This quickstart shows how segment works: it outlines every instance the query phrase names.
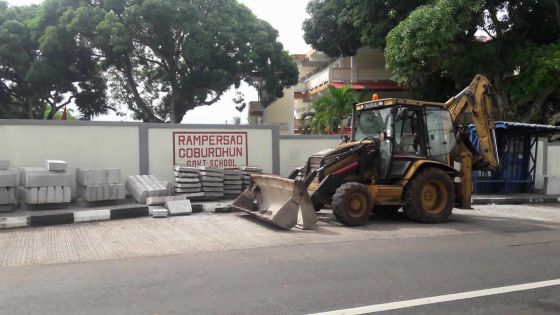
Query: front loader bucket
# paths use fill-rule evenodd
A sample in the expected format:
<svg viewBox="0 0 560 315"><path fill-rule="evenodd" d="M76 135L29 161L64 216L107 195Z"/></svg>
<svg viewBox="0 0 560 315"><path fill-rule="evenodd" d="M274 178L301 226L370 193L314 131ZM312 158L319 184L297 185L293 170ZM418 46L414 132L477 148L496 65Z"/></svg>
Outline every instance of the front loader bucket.
<svg viewBox="0 0 560 315"><path fill-rule="evenodd" d="M302 181L267 175L251 175L252 179L252 185L233 202L232 208L242 211L270 223L283 228L290 229L295 226L302 229L310 229L314 227L317 221L316 214L309 195L305 186Z"/></svg>

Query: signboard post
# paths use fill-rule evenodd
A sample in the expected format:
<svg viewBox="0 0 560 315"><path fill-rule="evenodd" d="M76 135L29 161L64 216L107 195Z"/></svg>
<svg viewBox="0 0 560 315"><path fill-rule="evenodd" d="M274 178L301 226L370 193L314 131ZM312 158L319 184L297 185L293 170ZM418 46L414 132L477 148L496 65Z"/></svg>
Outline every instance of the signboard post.
<svg viewBox="0 0 560 315"><path fill-rule="evenodd" d="M247 132L179 132L173 132L173 143L174 165L180 165L196 167L199 166L223 168L231 168L244 165L248 165L248 151Z"/></svg>

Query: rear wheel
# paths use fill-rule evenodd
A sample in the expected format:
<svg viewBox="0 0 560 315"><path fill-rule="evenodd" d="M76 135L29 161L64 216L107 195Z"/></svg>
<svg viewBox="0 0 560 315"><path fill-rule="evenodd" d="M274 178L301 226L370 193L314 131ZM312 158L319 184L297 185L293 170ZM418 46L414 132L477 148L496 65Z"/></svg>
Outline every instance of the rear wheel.
<svg viewBox="0 0 560 315"><path fill-rule="evenodd" d="M446 220L451 214L455 199L455 193L453 183L450 177L441 170L436 168L429 168L422 171L416 176L412 180L407 186L405 193L405 205L403 208L406 216L412 220L425 223L438 223Z"/></svg>
<svg viewBox="0 0 560 315"><path fill-rule="evenodd" d="M333 213L337 220L346 225L353 226L364 225L368 220L371 214L372 206L372 202L370 194L366 187L360 183L350 182L342 185L338 188L333 196L332 205L333 209Z"/></svg>
<svg viewBox="0 0 560 315"><path fill-rule="evenodd" d="M374 214L381 217L394 217L397 215L398 211L401 207L402 206L390 205L375 205L373 209Z"/></svg>

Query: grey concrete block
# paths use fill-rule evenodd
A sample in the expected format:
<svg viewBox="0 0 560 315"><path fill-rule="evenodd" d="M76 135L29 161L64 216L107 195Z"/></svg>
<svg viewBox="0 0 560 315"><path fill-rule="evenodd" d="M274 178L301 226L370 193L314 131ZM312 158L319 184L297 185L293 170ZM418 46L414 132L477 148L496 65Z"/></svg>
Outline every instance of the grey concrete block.
<svg viewBox="0 0 560 315"><path fill-rule="evenodd" d="M79 184L77 186L77 193L78 197L88 202L93 202L97 200L97 189L96 185L90 185L86 186Z"/></svg>
<svg viewBox="0 0 560 315"><path fill-rule="evenodd" d="M192 208L190 202L190 200L186 199L182 200L178 200L166 201L164 205L165 208L169 211L169 215L173 216L176 215L184 215L191 214L192 212Z"/></svg>
<svg viewBox="0 0 560 315"><path fill-rule="evenodd" d="M218 173L202 171L200 173L201 176L216 177L224 179L224 174L222 173Z"/></svg>
<svg viewBox="0 0 560 315"><path fill-rule="evenodd" d="M65 161L59 160L46 160L45 162L46 168L47 170L52 171L65 171L67 168L67 164Z"/></svg>
<svg viewBox="0 0 560 315"><path fill-rule="evenodd" d="M8 187L7 190L8 190L8 194L9 204L17 204L17 187Z"/></svg>
<svg viewBox="0 0 560 315"><path fill-rule="evenodd" d="M125 199L126 195L126 191L124 185L125 184L114 184L117 188L117 200Z"/></svg>
<svg viewBox="0 0 560 315"><path fill-rule="evenodd" d="M8 160L0 160L0 170L7 170L10 166L10 161Z"/></svg>
<svg viewBox="0 0 560 315"><path fill-rule="evenodd" d="M174 187L181 188L201 188L202 186L202 184L200 183L176 183L175 182Z"/></svg>
<svg viewBox="0 0 560 315"><path fill-rule="evenodd" d="M108 209L99 209L101 210L96 210L80 211L74 212L74 222L78 223L79 222L85 222L98 221L109 220L110 218L110 210Z"/></svg>
<svg viewBox="0 0 560 315"><path fill-rule="evenodd" d="M243 183L244 182L240 180L236 181L226 181L228 180L224 181L224 184L227 185L242 185Z"/></svg>
<svg viewBox="0 0 560 315"><path fill-rule="evenodd" d="M38 190L37 204L42 204L47 203L47 197L48 187L39 187Z"/></svg>
<svg viewBox="0 0 560 315"><path fill-rule="evenodd" d="M54 203L63 203L64 201L64 196L63 187L61 186L56 186L55 189L55 194Z"/></svg>
<svg viewBox="0 0 560 315"><path fill-rule="evenodd" d="M29 187L38 187L61 186L71 186L73 179L70 173L66 171L51 172L46 169L30 168L21 168L22 176L22 186Z"/></svg>
<svg viewBox="0 0 560 315"><path fill-rule="evenodd" d="M200 197L204 196L204 193L202 192L194 192L190 193L183 193L179 196L184 196L185 198L189 198Z"/></svg>
<svg viewBox="0 0 560 315"><path fill-rule="evenodd" d="M175 196L158 196L148 197L146 200L146 204L150 206L158 205L162 205L167 201L181 200L185 200L187 198L186 197L182 195L179 195Z"/></svg>
<svg viewBox="0 0 560 315"><path fill-rule="evenodd" d="M103 201L104 199L104 195L103 197L104 192L103 185L96 185L96 200L99 201Z"/></svg>
<svg viewBox="0 0 560 315"><path fill-rule="evenodd" d="M198 168L202 171L208 172L219 173L223 174L225 170L220 168L209 167L205 167L203 166Z"/></svg>
<svg viewBox="0 0 560 315"><path fill-rule="evenodd" d="M102 200L111 200L111 188L109 184L103 184L102 187L103 196Z"/></svg>
<svg viewBox="0 0 560 315"><path fill-rule="evenodd" d="M38 202L38 188L28 188L21 186L18 189L18 193L20 200L28 204L37 204Z"/></svg>
<svg viewBox="0 0 560 315"><path fill-rule="evenodd" d="M11 187L18 186L18 172L15 170L0 170L0 187Z"/></svg>
<svg viewBox="0 0 560 315"><path fill-rule="evenodd" d="M107 184L120 184L122 181L121 174L121 170L119 169L107 169Z"/></svg>
<svg viewBox="0 0 560 315"><path fill-rule="evenodd" d="M76 171L76 181L80 184L85 186L90 185L113 184L117 184L121 183L121 173L120 169L85 169L77 168Z"/></svg>
<svg viewBox="0 0 560 315"><path fill-rule="evenodd" d="M4 187L0 187L0 205L4 205L9 204L9 202L8 189Z"/></svg>
<svg viewBox="0 0 560 315"><path fill-rule="evenodd" d="M51 186L47 187L47 199L46 203L54 203L55 201L55 188L54 186Z"/></svg>
<svg viewBox="0 0 560 315"><path fill-rule="evenodd" d="M71 202L71 187L69 186L63 186L63 202L65 203L67 203Z"/></svg>
<svg viewBox="0 0 560 315"><path fill-rule="evenodd" d="M147 195L147 191L146 193L147 188L140 182L139 182L137 177L135 176L129 176L126 181L125 186L127 190L135 200L139 203L145 203L145 202Z"/></svg>
<svg viewBox="0 0 560 315"><path fill-rule="evenodd" d="M153 218L160 218L167 217L169 213L169 212L167 209L163 208L156 208L152 210L152 214Z"/></svg>

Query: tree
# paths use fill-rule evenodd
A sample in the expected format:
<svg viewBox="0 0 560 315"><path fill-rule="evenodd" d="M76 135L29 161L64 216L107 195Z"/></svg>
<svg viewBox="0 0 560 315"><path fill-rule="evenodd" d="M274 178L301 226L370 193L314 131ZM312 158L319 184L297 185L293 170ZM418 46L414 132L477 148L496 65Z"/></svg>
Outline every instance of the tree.
<svg viewBox="0 0 560 315"><path fill-rule="evenodd" d="M107 111L105 99L105 82L102 78L93 47L80 36L84 25L76 25L75 12L64 7L57 1L48 0L39 6L8 7L4 2L0 7L2 19L0 23L0 62L2 87L2 95L9 96L2 99L7 117L30 118L42 118L47 107L46 119L53 119L57 112L72 102L76 104L81 113L81 118L87 119Z"/></svg>
<svg viewBox="0 0 560 315"><path fill-rule="evenodd" d="M296 84L298 75L297 68L292 59L277 40L278 34L267 22L257 19L248 8L234 0L134 0L130 1L112 0L100 4L105 13L103 20L96 27L95 42L105 56L105 63L113 82L111 90L118 100L127 104L137 119L153 122L169 121L180 122L187 111L199 106L210 105L218 101L224 92L233 86L238 87L243 80L258 89L261 102L266 106L282 95L285 87Z"/></svg>
<svg viewBox="0 0 560 315"><path fill-rule="evenodd" d="M476 73L486 74L492 81L499 100L509 119L517 119L536 122L545 122L548 117L560 109L560 105L557 101L560 88L560 17L558 0L516 2L492 0L438 0L431 4L417 8L403 21L388 34L385 53L388 67L394 72L394 77L400 84L412 89L429 89L432 81L439 78L453 83L451 86L454 91L466 85ZM439 100L445 100L452 92L439 94Z"/></svg>
<svg viewBox="0 0 560 315"><path fill-rule="evenodd" d="M334 133L338 132L339 126L342 120L352 114L352 104L356 103L357 98L356 97L350 86L347 85L340 88L329 86L327 94L317 99L312 106L314 114L311 118L310 125L309 127L312 132L317 133L325 132Z"/></svg>
<svg viewBox="0 0 560 315"><path fill-rule="evenodd" d="M379 47L384 47L386 34L408 15L412 11L419 6L429 2L425 0L410 0L406 1L398 0L313 0L308 3L307 11L310 17L303 22L304 40L314 48L327 54L332 57L355 55L358 49L364 46Z"/></svg>

